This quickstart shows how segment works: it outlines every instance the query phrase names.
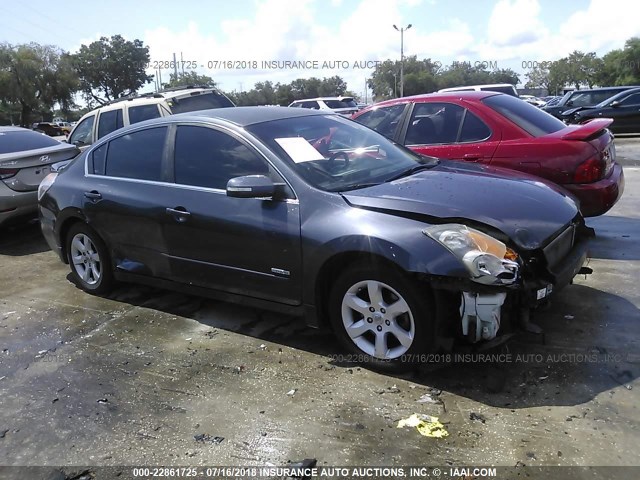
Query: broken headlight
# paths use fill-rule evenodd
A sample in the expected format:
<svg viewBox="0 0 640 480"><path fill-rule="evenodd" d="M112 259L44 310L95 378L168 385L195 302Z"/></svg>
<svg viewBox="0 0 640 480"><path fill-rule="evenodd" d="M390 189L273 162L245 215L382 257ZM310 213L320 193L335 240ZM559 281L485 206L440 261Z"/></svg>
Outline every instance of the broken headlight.
<svg viewBox="0 0 640 480"><path fill-rule="evenodd" d="M470 274L473 281L488 285L505 285L514 283L517 279L519 266L516 261L518 257L517 253L498 240L484 233L461 224L445 224L432 226L423 230L424 234L432 238L444 246L463 262Z"/></svg>

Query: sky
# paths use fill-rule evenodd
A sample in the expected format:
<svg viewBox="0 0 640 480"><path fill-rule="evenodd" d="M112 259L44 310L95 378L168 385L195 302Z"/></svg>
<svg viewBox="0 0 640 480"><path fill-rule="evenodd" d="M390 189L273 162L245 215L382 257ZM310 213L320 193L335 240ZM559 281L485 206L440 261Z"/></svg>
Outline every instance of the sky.
<svg viewBox="0 0 640 480"><path fill-rule="evenodd" d="M626 39L640 34L636 0L286 0L182 1L110 0L105 3L88 0L68 0L55 8L50 0L33 0L19 3L0 1L0 41L14 44L32 42L55 45L70 52L101 37L119 34L130 40L139 39L150 48L151 63L172 61L174 53L185 60L185 72L192 67L199 73L213 77L224 91L250 90L257 81L269 81L287 83L297 78L340 76L346 80L351 91L364 96L366 79L370 76L376 61L400 58L401 33L392 28L411 26L404 34L404 54L427 58L445 65L458 61L512 69L521 74L521 83L525 82L524 72L535 62L553 61L577 50L603 55L612 49L623 47ZM162 79L167 82L171 69L162 69ZM303 68L286 62L303 62ZM153 90L149 84L142 91Z"/></svg>

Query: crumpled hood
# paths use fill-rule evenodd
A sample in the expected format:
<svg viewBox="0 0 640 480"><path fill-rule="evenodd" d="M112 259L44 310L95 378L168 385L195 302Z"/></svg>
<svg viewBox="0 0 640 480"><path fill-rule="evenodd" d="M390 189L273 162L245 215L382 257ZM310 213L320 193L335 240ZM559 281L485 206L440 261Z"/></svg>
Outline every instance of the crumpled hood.
<svg viewBox="0 0 640 480"><path fill-rule="evenodd" d="M579 210L572 198L562 189L533 176L479 165L442 161L439 165L431 169L395 181L344 193L345 200L355 206L385 211L389 213L395 211L428 216L427 222L439 223L472 221L490 226L506 234L518 247L529 250L541 247L553 236L574 219Z"/></svg>

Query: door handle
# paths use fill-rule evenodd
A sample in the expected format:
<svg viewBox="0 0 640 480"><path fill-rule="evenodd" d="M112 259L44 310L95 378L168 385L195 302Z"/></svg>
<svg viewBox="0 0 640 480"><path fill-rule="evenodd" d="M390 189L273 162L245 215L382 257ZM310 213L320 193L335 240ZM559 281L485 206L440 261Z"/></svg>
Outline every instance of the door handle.
<svg viewBox="0 0 640 480"><path fill-rule="evenodd" d="M477 154L467 153L469 154L464 154L462 158L466 161L477 161L481 159L483 155Z"/></svg>
<svg viewBox="0 0 640 480"><path fill-rule="evenodd" d="M97 191L93 190L93 191L84 192L84 196L89 199L91 200L95 200L96 201L102 199L102 195Z"/></svg>
<svg viewBox="0 0 640 480"><path fill-rule="evenodd" d="M181 222L185 222L191 215L192 214L183 207L177 207L175 208L166 208L166 213L174 217L176 221Z"/></svg>

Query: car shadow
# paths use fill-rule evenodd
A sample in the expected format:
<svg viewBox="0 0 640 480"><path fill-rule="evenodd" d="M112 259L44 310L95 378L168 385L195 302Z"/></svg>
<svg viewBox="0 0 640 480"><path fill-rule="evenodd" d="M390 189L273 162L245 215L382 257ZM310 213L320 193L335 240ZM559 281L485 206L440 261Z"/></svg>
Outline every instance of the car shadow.
<svg viewBox="0 0 640 480"><path fill-rule="evenodd" d="M572 285L563 290L549 307L534 314L532 320L545 330L544 335L518 334L508 343L490 350L474 350L468 347L458 348L451 353L426 357L423 363L408 373L398 374L379 372L390 377L407 380L495 407L513 409L547 406L573 406L585 403L606 392L613 396L616 388L627 387L640 373L637 364L640 356L628 353L636 350L633 343L640 336L639 313L635 305L624 298L583 285ZM109 295L110 299L189 318L209 327L252 337L261 342L269 342L319 355L328 368L372 368L340 360L346 356L331 331L308 328L302 319L241 306L147 287L123 285Z"/></svg>
<svg viewBox="0 0 640 480"><path fill-rule="evenodd" d="M4 226L0 227L0 255L18 256L22 256L49 251L50 249L43 236L40 228L40 224L37 218L8 226Z"/></svg>
<svg viewBox="0 0 640 480"><path fill-rule="evenodd" d="M587 225L594 228L596 232L596 237L590 240L590 247L589 249L591 258L632 261L630 260L640 260L640 219L631 217L618 216L612 215L606 215L587 219Z"/></svg>

